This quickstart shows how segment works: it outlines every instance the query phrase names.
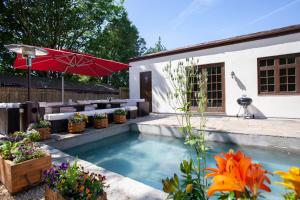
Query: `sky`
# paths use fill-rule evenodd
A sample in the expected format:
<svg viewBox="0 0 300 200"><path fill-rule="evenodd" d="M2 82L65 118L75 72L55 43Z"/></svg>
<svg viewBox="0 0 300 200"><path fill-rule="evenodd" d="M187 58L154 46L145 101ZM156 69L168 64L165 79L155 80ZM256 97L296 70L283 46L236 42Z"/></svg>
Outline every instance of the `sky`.
<svg viewBox="0 0 300 200"><path fill-rule="evenodd" d="M139 31L141 36L147 41L147 47L154 46L160 36L164 45L168 50L209 41L220 39L277 28L291 25L300 24L300 0L125 0L125 4L130 20L135 24Z"/></svg>

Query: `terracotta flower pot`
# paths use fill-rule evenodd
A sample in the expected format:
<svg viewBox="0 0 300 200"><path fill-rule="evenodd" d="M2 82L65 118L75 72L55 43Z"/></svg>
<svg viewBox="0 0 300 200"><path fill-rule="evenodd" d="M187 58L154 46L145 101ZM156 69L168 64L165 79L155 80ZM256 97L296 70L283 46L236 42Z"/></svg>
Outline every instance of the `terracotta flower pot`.
<svg viewBox="0 0 300 200"><path fill-rule="evenodd" d="M22 191L40 183L42 178L43 172L47 170L51 167L51 158L50 154L45 156L37 159L33 159L21 162L22 163L15 163L9 160L4 160L1 156L0 159L0 179L2 183L7 189L9 192L13 194Z"/></svg>
<svg viewBox="0 0 300 200"><path fill-rule="evenodd" d="M50 138L51 132L51 128L47 127L49 128L40 128L36 130L39 132L41 140L45 140Z"/></svg>
<svg viewBox="0 0 300 200"><path fill-rule="evenodd" d="M47 186L45 188L45 200L67 200L58 192L56 192L51 189ZM102 195L97 198L97 200L107 200L107 196L106 193L103 193Z"/></svg>
<svg viewBox="0 0 300 200"><path fill-rule="evenodd" d="M94 128L99 129L103 128L107 128L108 126L108 119L106 118L104 119L94 119Z"/></svg>
<svg viewBox="0 0 300 200"><path fill-rule="evenodd" d="M118 115L114 114L114 122L118 124L121 124L126 122L126 115Z"/></svg>
<svg viewBox="0 0 300 200"><path fill-rule="evenodd" d="M69 121L68 126L68 132L71 133L80 133L84 131L85 129L85 122L75 123L70 123Z"/></svg>

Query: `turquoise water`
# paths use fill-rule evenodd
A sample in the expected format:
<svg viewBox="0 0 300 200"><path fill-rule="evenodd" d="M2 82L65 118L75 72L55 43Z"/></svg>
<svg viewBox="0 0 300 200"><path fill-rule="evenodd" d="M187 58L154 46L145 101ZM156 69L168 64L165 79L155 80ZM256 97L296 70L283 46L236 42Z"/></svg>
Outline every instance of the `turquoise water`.
<svg viewBox="0 0 300 200"><path fill-rule="evenodd" d="M184 144L182 140L168 137L145 135L132 132L122 134L90 143L72 148L65 151L67 153L109 170L131 178L144 183L158 189L162 189L161 179L166 177L171 176L175 173L179 174L179 163L184 159L188 159L192 156L195 157L194 152ZM291 166L300 166L300 154L296 154L278 151L273 149L268 150L255 147L251 147L237 146L230 144L208 142L209 149L207 163L207 167L215 167L215 163L213 156L221 152L227 151L231 148L236 150L240 149L247 155L252 157L255 161L263 164L267 170L271 172L278 170L287 170ZM279 195L285 191L279 186L272 184L271 188L273 192L272 194L263 193L266 199L282 199ZM280 180L276 175L270 177L272 182Z"/></svg>

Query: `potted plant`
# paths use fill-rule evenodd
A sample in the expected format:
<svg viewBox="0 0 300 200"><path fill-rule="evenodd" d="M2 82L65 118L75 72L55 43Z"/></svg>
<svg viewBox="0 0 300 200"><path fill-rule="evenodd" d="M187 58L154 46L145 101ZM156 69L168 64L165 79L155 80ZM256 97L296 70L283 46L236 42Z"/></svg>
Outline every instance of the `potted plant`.
<svg viewBox="0 0 300 200"><path fill-rule="evenodd" d="M108 119L107 114L95 114L94 117L94 128L98 129L103 128L107 128L108 126Z"/></svg>
<svg viewBox="0 0 300 200"><path fill-rule="evenodd" d="M69 118L68 125L68 132L71 133L80 133L84 131L85 129L86 124L88 121L88 117L85 115L79 113L75 113L73 117L70 120Z"/></svg>
<svg viewBox="0 0 300 200"><path fill-rule="evenodd" d="M36 123L32 125L30 129L34 129L38 131L40 135L41 140L45 140L50 138L51 130L51 123L49 121L43 120L41 120Z"/></svg>
<svg viewBox="0 0 300 200"><path fill-rule="evenodd" d="M37 146L37 144L31 141L27 138L22 138L19 136L14 137L10 137L2 139L0 149L0 180L9 192L13 194L24 190L28 188L41 182L43 172L51 167L51 156Z"/></svg>
<svg viewBox="0 0 300 200"><path fill-rule="evenodd" d="M114 122L118 124L121 124L126 122L126 114L127 114L125 110L121 109L118 109L114 111Z"/></svg>
<svg viewBox="0 0 300 200"><path fill-rule="evenodd" d="M63 163L59 166L54 166L49 170L44 173L44 182L46 183L45 192L45 200L62 200L66 199L87 200L106 200L107 198L105 191L106 186L104 182L106 177L97 174L91 173L86 173L82 167L78 166L76 160L72 166L68 163Z"/></svg>
<svg viewBox="0 0 300 200"><path fill-rule="evenodd" d="M17 131L13 133L10 137L10 138L15 140L19 140L19 141L24 139L25 138L26 138L33 142L37 142L41 140L41 136L40 136L39 132L34 129L30 129L32 130L29 130L25 132L21 131Z"/></svg>

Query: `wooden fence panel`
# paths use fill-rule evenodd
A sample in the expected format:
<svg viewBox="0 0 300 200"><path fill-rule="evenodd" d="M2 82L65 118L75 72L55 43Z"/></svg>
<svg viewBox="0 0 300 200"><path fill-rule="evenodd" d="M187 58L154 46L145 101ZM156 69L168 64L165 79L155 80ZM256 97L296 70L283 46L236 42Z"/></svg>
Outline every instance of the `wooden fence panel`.
<svg viewBox="0 0 300 200"><path fill-rule="evenodd" d="M0 102L25 102L27 99L27 88L11 87L0 87ZM57 102L61 101L61 92L60 90L50 89L39 89L33 88L31 91L31 95L32 101L47 102ZM71 91L65 91L65 101L68 101L70 99L74 100L72 101L81 100L87 100L106 99L110 97L115 98L120 98L120 95L114 94L113 94L91 93Z"/></svg>

